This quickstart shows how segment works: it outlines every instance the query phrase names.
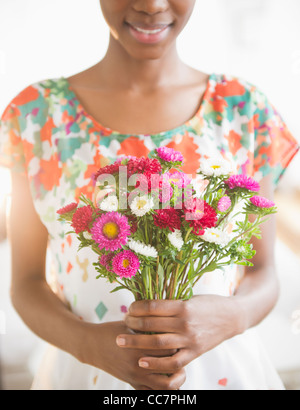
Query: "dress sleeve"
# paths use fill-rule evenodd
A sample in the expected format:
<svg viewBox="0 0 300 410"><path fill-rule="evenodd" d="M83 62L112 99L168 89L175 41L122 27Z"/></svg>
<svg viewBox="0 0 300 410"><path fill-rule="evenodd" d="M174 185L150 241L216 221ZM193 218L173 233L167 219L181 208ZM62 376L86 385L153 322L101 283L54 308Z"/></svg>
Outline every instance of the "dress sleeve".
<svg viewBox="0 0 300 410"><path fill-rule="evenodd" d="M256 90L254 96L254 119L253 117L255 138L254 147L254 177L258 180L272 173L275 186L277 186L288 166L299 150L299 144L290 132L282 117L275 108L261 91Z"/></svg>
<svg viewBox="0 0 300 410"><path fill-rule="evenodd" d="M10 169L11 171L26 175L26 163L25 159L23 142L21 136L19 121L19 112L18 107L12 103L8 105L0 120L0 166L2 166Z"/></svg>

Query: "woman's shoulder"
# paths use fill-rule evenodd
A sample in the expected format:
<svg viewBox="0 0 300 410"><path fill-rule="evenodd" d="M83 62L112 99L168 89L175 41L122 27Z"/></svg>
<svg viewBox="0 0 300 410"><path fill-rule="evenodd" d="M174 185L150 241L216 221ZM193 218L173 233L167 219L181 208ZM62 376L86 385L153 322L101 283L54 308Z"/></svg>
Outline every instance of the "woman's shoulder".
<svg viewBox="0 0 300 410"><path fill-rule="evenodd" d="M265 97L265 95L261 89L257 85L250 81L242 77L234 75L221 73L219 74L211 74L211 82L214 92L221 97L228 98L242 96L253 99L259 96Z"/></svg>
<svg viewBox="0 0 300 410"><path fill-rule="evenodd" d="M31 113L35 114L39 111L44 111L51 106L55 105L55 102L61 102L61 100L67 97L67 83L63 77L59 78L54 78L41 80L26 86L25 88L21 89L9 103L3 113L2 117L5 117L9 112L14 111L20 115L27 116Z"/></svg>

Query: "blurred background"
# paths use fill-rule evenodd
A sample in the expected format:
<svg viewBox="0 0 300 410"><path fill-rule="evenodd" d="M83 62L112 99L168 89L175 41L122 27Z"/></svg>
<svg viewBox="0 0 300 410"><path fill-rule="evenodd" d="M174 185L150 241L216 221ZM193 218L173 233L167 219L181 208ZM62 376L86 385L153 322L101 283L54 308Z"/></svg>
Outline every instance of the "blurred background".
<svg viewBox="0 0 300 410"><path fill-rule="evenodd" d="M300 141L299 101L300 91L300 0L196 0L196 7L189 25L181 36L178 45L181 56L189 64L203 71L236 75L258 86L268 97L282 115L295 137ZM2 113L13 97L30 84L47 78L66 77L81 71L97 63L105 54L109 34L102 16L98 0L0 0L0 112ZM281 285L281 294L278 304L271 314L258 328L265 346L287 389L300 391L300 154L291 164L276 192L276 201L279 208L276 247L276 263ZM5 219L9 202L10 184L9 173L0 167L0 363L1 387L6 390L29 389L44 346L42 342L26 328L12 308L9 296L10 270L10 255L5 229Z"/></svg>

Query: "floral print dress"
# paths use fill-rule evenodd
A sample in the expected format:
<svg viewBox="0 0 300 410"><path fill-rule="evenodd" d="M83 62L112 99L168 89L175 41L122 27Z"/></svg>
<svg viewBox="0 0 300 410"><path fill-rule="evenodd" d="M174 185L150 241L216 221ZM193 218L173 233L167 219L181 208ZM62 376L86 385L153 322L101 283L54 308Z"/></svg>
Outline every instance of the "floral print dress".
<svg viewBox="0 0 300 410"><path fill-rule="evenodd" d="M99 323L122 320L133 299L129 292L110 293L114 286L102 280L95 280L96 274L92 265L96 257L88 248L77 252L78 240L67 233L68 227L57 220L56 210L80 197L81 192L91 198L93 194L92 174L101 167L113 162L121 155L145 156L158 147L167 146L181 152L185 159L184 172L195 175L203 159L219 156L231 161L237 171L253 177L258 181L271 173L275 185L300 147L291 135L281 117L262 92L244 80L229 76L212 74L209 79L204 97L196 115L180 127L154 135L125 135L103 126L87 113L75 94L66 78L44 80L29 86L13 99L3 114L0 126L1 146L0 163L13 171L24 174L28 179L35 208L42 222L49 232L49 253L51 257L51 268L48 274L48 280L53 289L72 311L84 321ZM182 389L209 390L253 390L284 389L281 382L256 334L254 328L239 336L232 338L189 364L186 369L187 379ZM129 385L98 369L82 364L70 355L50 345L33 382L33 389L69 389L121 390L132 389ZM225 273L217 271L205 275L199 283L195 293L202 294L233 295L238 286L240 278L235 267L229 267Z"/></svg>

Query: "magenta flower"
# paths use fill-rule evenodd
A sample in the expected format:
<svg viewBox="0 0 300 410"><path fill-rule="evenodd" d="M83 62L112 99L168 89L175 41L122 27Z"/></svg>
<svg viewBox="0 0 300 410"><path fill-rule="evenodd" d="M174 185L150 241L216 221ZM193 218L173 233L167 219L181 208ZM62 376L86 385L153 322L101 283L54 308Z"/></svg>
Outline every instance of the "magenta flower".
<svg viewBox="0 0 300 410"><path fill-rule="evenodd" d="M126 244L131 233L130 229L130 225L126 216L121 214L117 212L108 212L97 218L91 229L92 238L98 245L99 249L104 249L108 251L114 251L121 248Z"/></svg>
<svg viewBox="0 0 300 410"><path fill-rule="evenodd" d="M115 274L122 278L130 278L136 275L137 272L140 266L140 262L138 258L133 252L129 250L126 250L119 253L113 258L112 263L113 270Z"/></svg>
<svg viewBox="0 0 300 410"><path fill-rule="evenodd" d="M217 208L219 212L225 212L229 209L231 205L231 201L229 197L227 196L225 196L221 198L218 203Z"/></svg>
<svg viewBox="0 0 300 410"><path fill-rule="evenodd" d="M161 203L165 203L169 202L172 197L173 193L173 189L171 185L168 183L163 183L163 181L160 185L159 195L159 199Z"/></svg>
<svg viewBox="0 0 300 410"><path fill-rule="evenodd" d="M230 189L241 188L246 189L250 191L257 192L261 189L259 183L252 178L242 174L243 175L233 175L226 180L225 183Z"/></svg>
<svg viewBox="0 0 300 410"><path fill-rule="evenodd" d="M254 197L250 198L251 203L257 207L262 208L270 208L275 207L275 203L272 201L268 199L261 196L252 196Z"/></svg>
<svg viewBox="0 0 300 410"><path fill-rule="evenodd" d="M177 171L175 172L168 172L163 175L164 180L174 185L178 186L178 188L184 188L191 184L192 179L189 175L182 172Z"/></svg>
<svg viewBox="0 0 300 410"><path fill-rule="evenodd" d="M157 149L156 150L158 157L167 162L174 162L172 163L178 162L182 162L185 160L184 159L183 155L179 152L174 150L174 149L167 147L161 147Z"/></svg>

